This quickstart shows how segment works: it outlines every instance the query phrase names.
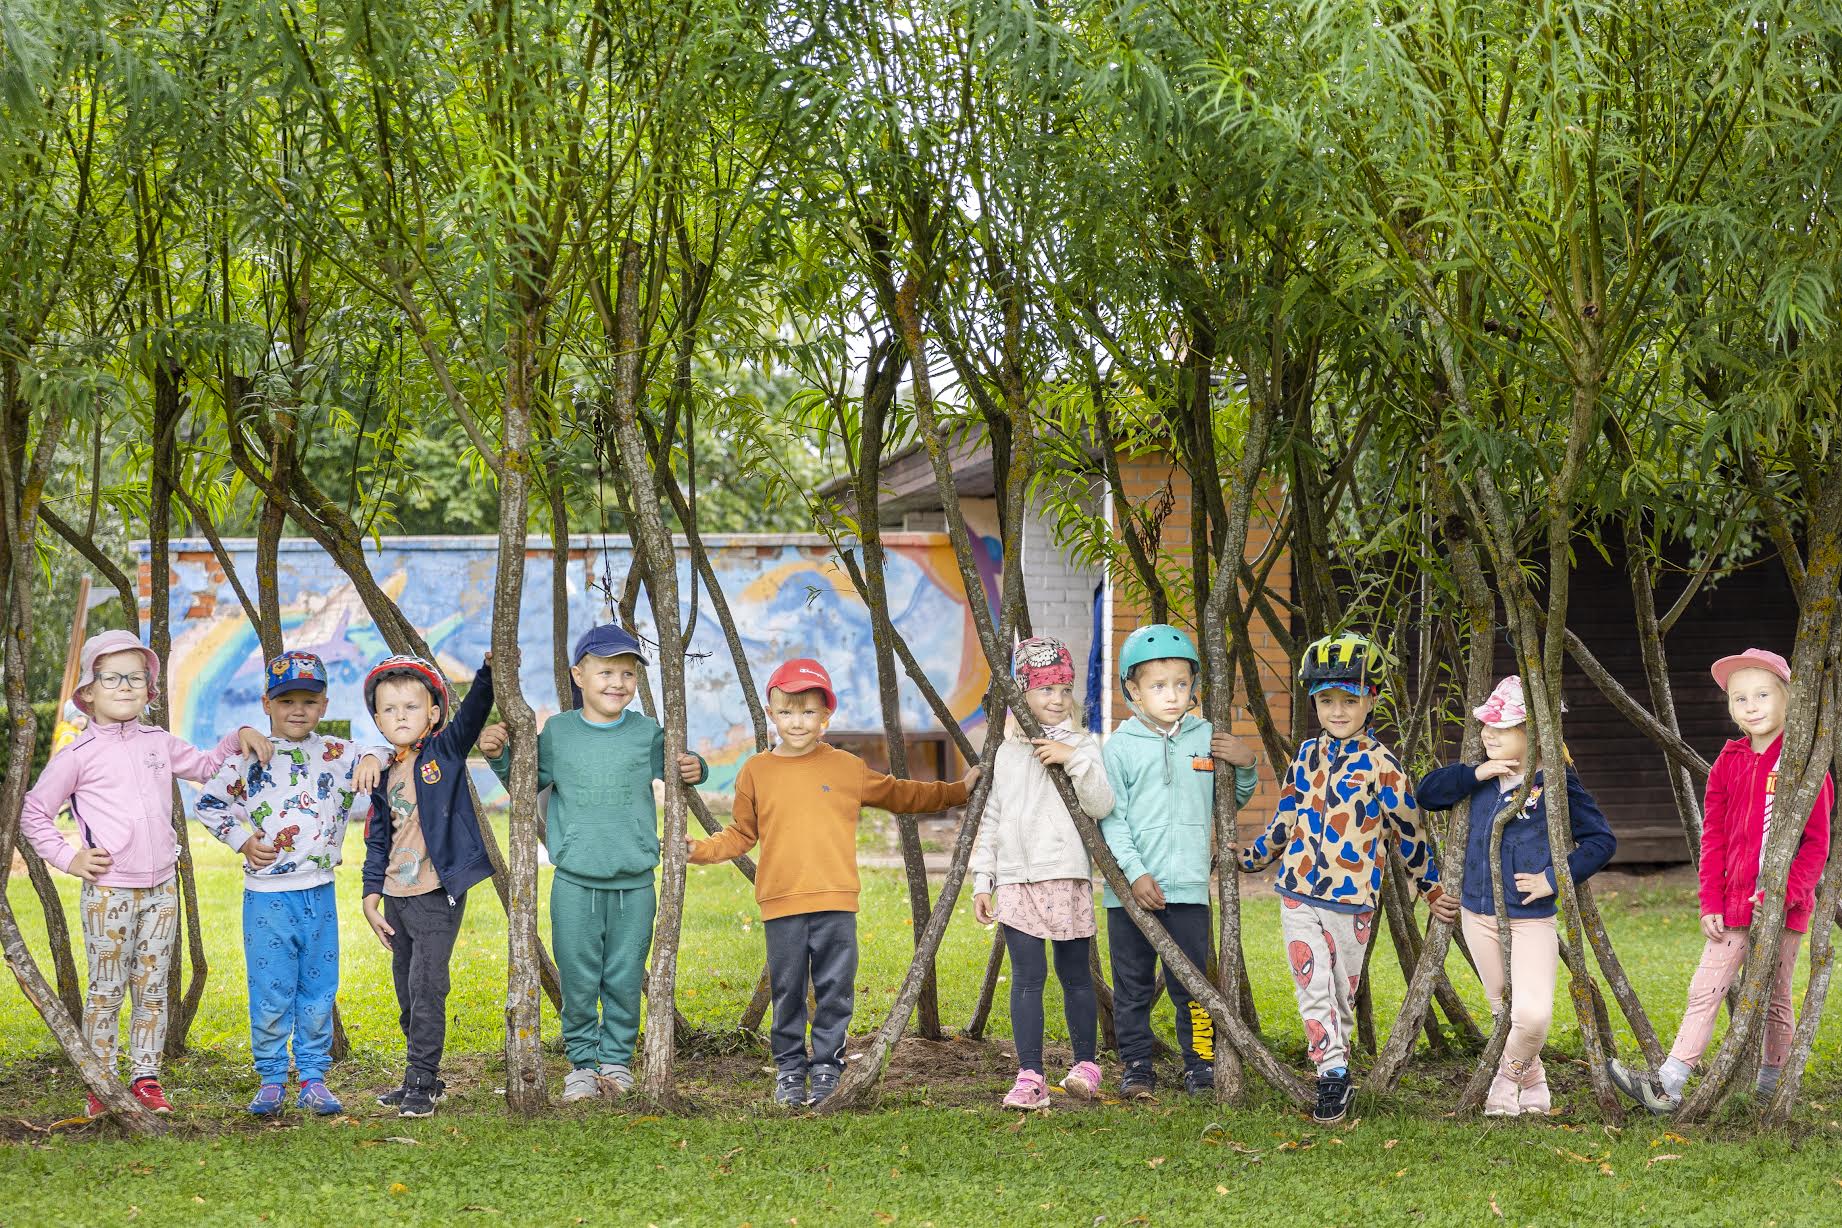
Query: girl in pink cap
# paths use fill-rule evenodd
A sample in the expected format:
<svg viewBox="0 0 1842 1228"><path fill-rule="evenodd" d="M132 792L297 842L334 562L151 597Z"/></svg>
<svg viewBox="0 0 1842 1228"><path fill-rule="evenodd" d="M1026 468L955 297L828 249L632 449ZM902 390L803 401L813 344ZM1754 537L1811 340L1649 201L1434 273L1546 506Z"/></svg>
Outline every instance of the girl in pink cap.
<svg viewBox="0 0 1842 1228"><path fill-rule="evenodd" d="M206 752L139 718L158 697L159 658L131 632L117 630L91 637L81 649L81 677L74 701L90 721L87 728L48 763L25 798L20 829L38 854L54 868L84 880L79 897L88 971L83 1027L86 1039L107 1068L114 1069L120 1034L119 1014L125 995L133 994L130 1036L131 1091L151 1112L171 1112L157 1076L165 1036L168 971L177 930L176 846L171 809L173 779L206 782L231 755L247 753L267 765L274 745L254 728L243 727ZM53 822L68 804L81 845L73 846ZM88 1101L89 1116L99 1116L104 1108L93 1094Z"/></svg>
<svg viewBox="0 0 1842 1228"><path fill-rule="evenodd" d="M1751 922L1763 895L1759 882L1762 854L1773 824L1779 762L1789 698L1790 667L1782 655L1752 647L1714 662L1710 673L1727 694L1729 712L1742 736L1728 741L1713 764L1707 785L1699 874L1701 928L1707 941L1689 988L1685 1014L1669 1056L1653 1077L1612 1058L1607 1067L1610 1078L1625 1094L1659 1115L1675 1111L1690 1073L1707 1048L1722 1001L1742 969L1752 945ZM1779 959L1767 1009L1763 1059L1756 1086L1761 1099L1773 1094L1791 1047L1794 1019L1791 991L1798 947L1810 923L1817 883L1827 861L1833 785L1827 776L1806 820L1787 880L1783 929L1778 936Z"/></svg>
<svg viewBox="0 0 1842 1228"><path fill-rule="evenodd" d="M1506 1007L1490 854L1493 827L1533 766L1533 781L1521 809L1504 821L1499 874L1510 931L1510 1031L1483 1109L1488 1116L1546 1115L1552 1100L1539 1054L1551 1027L1558 961L1557 884L1544 797L1547 780L1532 754L1523 687L1519 675L1505 677L1473 715L1480 722L1485 761L1475 767L1461 763L1434 770L1414 788L1421 807L1441 810L1467 804L1469 821L1459 921L1494 1015ZM1599 807L1569 763L1564 772L1573 849L1566 857L1573 882L1583 883L1610 861L1616 841Z"/></svg>

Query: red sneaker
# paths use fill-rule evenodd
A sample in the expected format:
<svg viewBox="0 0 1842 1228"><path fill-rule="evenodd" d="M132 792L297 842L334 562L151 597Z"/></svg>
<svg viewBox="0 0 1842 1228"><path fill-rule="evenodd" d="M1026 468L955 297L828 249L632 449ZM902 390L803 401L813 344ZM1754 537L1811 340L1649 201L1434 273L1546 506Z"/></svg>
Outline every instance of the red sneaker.
<svg viewBox="0 0 1842 1228"><path fill-rule="evenodd" d="M91 1119L99 1118L107 1112L106 1106L92 1093L87 1096L86 1116Z"/></svg>
<svg viewBox="0 0 1842 1228"><path fill-rule="evenodd" d="M144 1077L131 1083L129 1091L147 1109L157 1114L171 1114L173 1110L165 1095L157 1077Z"/></svg>

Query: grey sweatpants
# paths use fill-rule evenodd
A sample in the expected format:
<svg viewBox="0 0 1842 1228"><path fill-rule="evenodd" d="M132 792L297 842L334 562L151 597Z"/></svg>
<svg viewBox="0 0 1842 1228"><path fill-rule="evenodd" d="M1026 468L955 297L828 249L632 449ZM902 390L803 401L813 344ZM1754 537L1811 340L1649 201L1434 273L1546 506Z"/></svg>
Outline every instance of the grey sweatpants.
<svg viewBox="0 0 1842 1228"><path fill-rule="evenodd" d="M846 1039L854 1005L854 982L858 961L855 912L823 911L771 919L764 922L773 1016L771 1044L774 1061L780 1073L805 1074L811 1066L842 1069ZM811 1021L811 1053L807 1049L807 988L809 979L815 1000Z"/></svg>

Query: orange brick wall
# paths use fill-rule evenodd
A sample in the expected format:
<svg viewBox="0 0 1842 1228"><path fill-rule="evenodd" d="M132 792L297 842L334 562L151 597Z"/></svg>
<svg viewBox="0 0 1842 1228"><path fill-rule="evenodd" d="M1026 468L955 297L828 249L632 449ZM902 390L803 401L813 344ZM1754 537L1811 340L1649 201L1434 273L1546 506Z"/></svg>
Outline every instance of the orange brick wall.
<svg viewBox="0 0 1842 1228"><path fill-rule="evenodd" d="M1167 575L1174 564L1184 569L1183 583L1166 587L1187 594L1190 551L1191 486L1188 474L1165 453L1119 456L1121 484L1127 502L1136 509L1155 499L1168 484L1173 502L1160 534L1160 570ZM1261 620L1256 619L1250 630L1255 655L1261 664L1262 689L1274 718L1282 732L1291 728L1293 701L1290 665L1284 650ZM1111 649L1107 662L1107 676L1113 687L1110 713L1114 724L1129 714L1116 682L1118 655L1126 637L1147 618L1121 584L1109 582ZM1270 544L1281 493L1275 483L1257 503L1249 529L1245 555L1251 564ZM1261 753L1259 792L1242 811L1241 831L1259 831L1274 812L1278 796L1273 767ZM1268 583L1279 592L1290 594L1292 587L1291 559L1287 551L1273 564ZM1237 706L1232 731L1259 748L1256 726L1246 712L1244 699ZM1173 601L1170 618L1194 634L1195 620L1187 602Z"/></svg>

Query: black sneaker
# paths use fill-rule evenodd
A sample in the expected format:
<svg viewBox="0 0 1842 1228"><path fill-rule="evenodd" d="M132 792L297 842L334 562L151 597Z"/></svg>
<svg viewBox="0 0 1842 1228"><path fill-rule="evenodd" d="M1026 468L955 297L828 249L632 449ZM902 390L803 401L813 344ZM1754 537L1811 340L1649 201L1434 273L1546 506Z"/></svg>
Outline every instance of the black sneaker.
<svg viewBox="0 0 1842 1228"><path fill-rule="evenodd" d="M817 1066L811 1071L809 1104L816 1106L836 1091L842 1072L834 1066Z"/></svg>
<svg viewBox="0 0 1842 1228"><path fill-rule="evenodd" d="M398 1106L399 1118L424 1118L432 1116L435 1111L434 1089L430 1087L409 1087L404 1089Z"/></svg>
<svg viewBox="0 0 1842 1228"><path fill-rule="evenodd" d="M807 1076L802 1072L782 1072L777 1077L773 1097L775 1104L790 1108L800 1108L806 1106L810 1099L807 1089Z"/></svg>
<svg viewBox="0 0 1842 1228"><path fill-rule="evenodd" d="M1317 1080L1317 1100L1312 1119L1321 1124L1333 1124L1344 1120L1352 1101L1355 1088L1348 1073L1338 1075L1320 1075Z"/></svg>
<svg viewBox="0 0 1842 1228"><path fill-rule="evenodd" d="M1156 1087L1156 1077L1152 1069L1147 1066L1128 1066L1123 1073L1120 1085L1120 1094L1123 1099L1155 1099Z"/></svg>
<svg viewBox="0 0 1842 1228"><path fill-rule="evenodd" d="M398 1108L402 1103L406 1088L400 1087L376 1096L376 1103L383 1107L390 1108ZM445 1081L437 1079L430 1097L433 1103L438 1103L445 1099Z"/></svg>
<svg viewBox="0 0 1842 1228"><path fill-rule="evenodd" d="M1191 1096L1199 1096L1212 1094L1214 1090L1213 1071L1208 1068L1186 1069L1184 1076L1184 1091Z"/></svg>

